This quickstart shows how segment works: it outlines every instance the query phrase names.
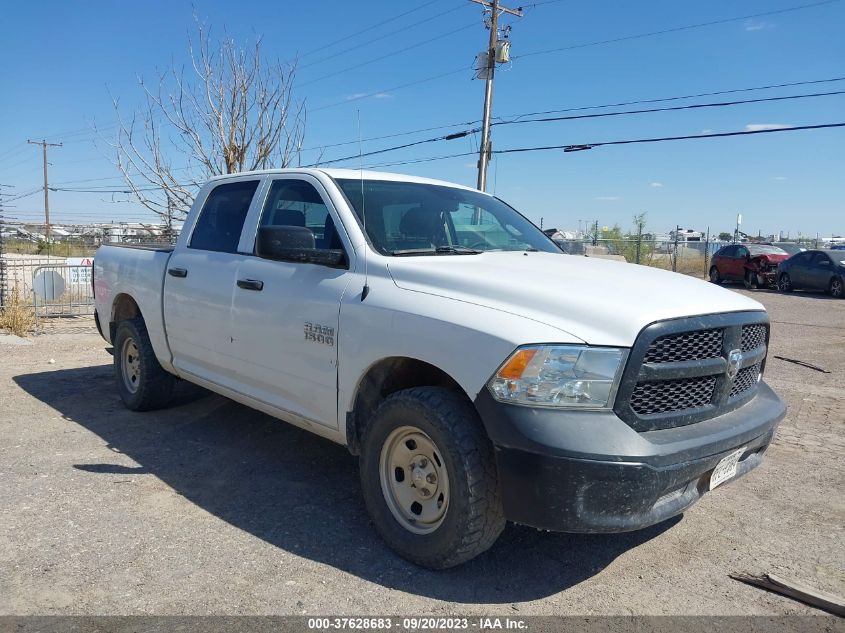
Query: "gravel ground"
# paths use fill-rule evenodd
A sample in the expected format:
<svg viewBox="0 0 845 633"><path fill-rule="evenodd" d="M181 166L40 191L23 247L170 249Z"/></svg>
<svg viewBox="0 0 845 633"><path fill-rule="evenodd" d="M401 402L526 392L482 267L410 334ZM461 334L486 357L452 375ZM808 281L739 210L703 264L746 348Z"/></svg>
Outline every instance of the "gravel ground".
<svg viewBox="0 0 845 633"><path fill-rule="evenodd" d="M770 311L774 329L766 380L787 400L790 410L762 466L738 482L718 488L679 518L640 532L600 536L551 534L511 525L491 552L457 569L437 573L419 569L394 556L375 535L362 504L354 458L340 447L217 396L184 384L172 409L140 414L124 410L116 394L109 356L88 319L66 322L20 346L0 336L0 614L486 614L490 615L633 614L818 614L794 601L729 580L730 571L774 572L840 595L845 594L845 459L845 396L842 388L845 365L845 303L821 295L753 293ZM829 374L776 359L775 355L814 363Z"/></svg>

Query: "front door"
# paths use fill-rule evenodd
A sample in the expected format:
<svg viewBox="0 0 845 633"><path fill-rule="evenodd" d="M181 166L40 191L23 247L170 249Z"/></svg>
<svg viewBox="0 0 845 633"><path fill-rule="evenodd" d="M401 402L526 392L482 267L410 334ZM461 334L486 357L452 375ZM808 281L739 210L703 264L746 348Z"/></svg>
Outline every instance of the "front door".
<svg viewBox="0 0 845 633"><path fill-rule="evenodd" d="M734 280L743 280L745 277L745 267L749 253L748 249L744 246L736 246L736 249L734 255L731 259L731 275Z"/></svg>
<svg viewBox="0 0 845 633"><path fill-rule="evenodd" d="M238 390L270 405L332 428L337 428L337 339L341 298L350 280L350 270L313 264L267 260L252 256L245 257L238 267L232 314L237 367L243 384ZM348 262L351 249L346 244L327 194L317 180L305 175L293 175L275 178L270 184L258 226L292 225L311 229L317 249L345 249Z"/></svg>
<svg viewBox="0 0 845 633"><path fill-rule="evenodd" d="M817 252L813 255L806 273L806 279L805 284L807 288L818 290L828 290L833 269L832 263L829 257L825 253Z"/></svg>
<svg viewBox="0 0 845 633"><path fill-rule="evenodd" d="M177 247L169 261L164 283L164 312L168 341L173 357L173 364L179 370L224 386L230 386L226 376L231 345L230 316L239 261L243 256L237 252L244 222L259 183L258 179L232 181L216 186L209 193L186 243Z"/></svg>
<svg viewBox="0 0 845 633"><path fill-rule="evenodd" d="M805 287L809 280L809 272L810 262L814 254L813 252L804 252L794 257L788 270L793 288L801 288Z"/></svg>

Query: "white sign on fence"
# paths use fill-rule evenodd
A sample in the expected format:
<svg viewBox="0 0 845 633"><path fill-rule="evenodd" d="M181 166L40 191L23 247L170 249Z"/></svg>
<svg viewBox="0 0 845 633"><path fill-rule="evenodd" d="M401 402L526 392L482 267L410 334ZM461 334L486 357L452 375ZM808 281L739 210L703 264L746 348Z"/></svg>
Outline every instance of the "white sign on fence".
<svg viewBox="0 0 845 633"><path fill-rule="evenodd" d="M66 258L66 265L69 266L68 271L68 281L70 285L90 285L92 281L93 258Z"/></svg>

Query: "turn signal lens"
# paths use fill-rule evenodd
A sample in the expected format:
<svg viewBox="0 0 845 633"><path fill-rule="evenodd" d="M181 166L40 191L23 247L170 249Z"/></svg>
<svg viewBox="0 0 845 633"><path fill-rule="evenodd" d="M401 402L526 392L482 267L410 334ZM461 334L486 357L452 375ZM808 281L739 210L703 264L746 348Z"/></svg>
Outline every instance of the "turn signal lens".
<svg viewBox="0 0 845 633"><path fill-rule="evenodd" d="M499 371L496 376L505 379L520 379L529 363L537 352L536 348L523 348L514 353L511 357Z"/></svg>

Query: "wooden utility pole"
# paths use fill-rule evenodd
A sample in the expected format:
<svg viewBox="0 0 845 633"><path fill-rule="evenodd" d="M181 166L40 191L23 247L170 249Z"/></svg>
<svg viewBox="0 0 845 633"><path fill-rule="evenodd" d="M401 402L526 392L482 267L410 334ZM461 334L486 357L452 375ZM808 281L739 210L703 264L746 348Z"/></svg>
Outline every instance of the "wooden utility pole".
<svg viewBox="0 0 845 633"><path fill-rule="evenodd" d="M498 18L501 13L506 13L521 18L523 14L521 8L513 9L501 6L498 0L470 0L492 11L489 26L490 31L487 54L486 79L481 138L479 152L477 190L486 191L487 171L492 151L490 136L490 128L492 109L493 85L496 60L496 48L498 37Z"/></svg>
<svg viewBox="0 0 845 633"><path fill-rule="evenodd" d="M51 234L49 210L48 168L47 147L62 147L62 143L47 143L46 140L38 141L33 141L28 139L28 143L42 146L43 154L43 178L45 225L45 235L47 244L49 249Z"/></svg>

